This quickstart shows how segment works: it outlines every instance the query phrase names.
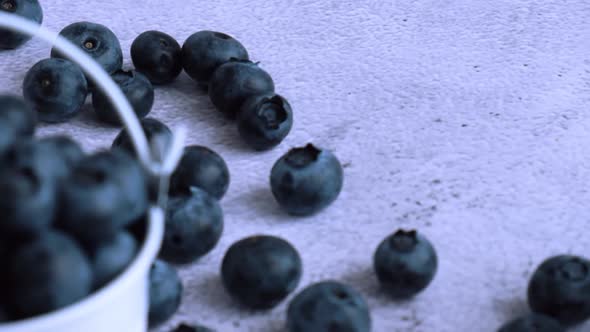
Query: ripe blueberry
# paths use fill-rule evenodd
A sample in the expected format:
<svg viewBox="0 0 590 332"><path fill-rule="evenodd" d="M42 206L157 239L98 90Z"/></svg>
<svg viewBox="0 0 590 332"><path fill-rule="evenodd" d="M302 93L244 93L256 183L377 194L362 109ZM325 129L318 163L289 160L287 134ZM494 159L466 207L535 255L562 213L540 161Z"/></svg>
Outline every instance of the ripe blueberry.
<svg viewBox="0 0 590 332"><path fill-rule="evenodd" d="M272 193L279 204L288 214L303 216L312 215L327 207L338 197L343 185L343 170L339 161L331 152L317 148L311 144L307 144L305 147L292 149L275 163L272 169L270 179Z"/></svg>
<svg viewBox="0 0 590 332"><path fill-rule="evenodd" d="M181 323L181 324L171 331L172 332L215 332L215 331L207 327L199 325L190 325L185 323Z"/></svg>
<svg viewBox="0 0 590 332"><path fill-rule="evenodd" d="M39 24L41 24L43 20L43 12L42 8L37 0L0 0L0 11L14 14ZM21 46L32 38L27 35L19 33L6 29L0 29L0 49L15 49Z"/></svg>
<svg viewBox="0 0 590 332"><path fill-rule="evenodd" d="M162 323L172 317L179 307L182 300L183 286L179 276L175 268L168 264L162 261L156 260L153 264L150 270L149 279L150 283L149 292L150 301L149 306L149 326L153 327Z"/></svg>
<svg viewBox="0 0 590 332"><path fill-rule="evenodd" d="M91 292L92 280L92 273L88 260L76 242L64 234L54 231L43 232L31 242L24 245L15 251L7 267L9 289L8 306L17 318L26 318L53 311L71 304L86 297Z"/></svg>
<svg viewBox="0 0 590 332"><path fill-rule="evenodd" d="M23 84L23 94L25 98L33 107L40 121L52 123L64 122L78 114L87 97L88 89L87 82L82 71L79 66L67 60L59 59L45 59L35 64L26 74Z"/></svg>
<svg viewBox="0 0 590 332"><path fill-rule="evenodd" d="M228 293L241 304L254 309L268 309L277 305L291 293L298 286L302 273L302 262L296 249L288 242L280 238L272 236L253 236L241 240L233 244L226 253L223 259L221 273L224 286Z"/></svg>
<svg viewBox="0 0 590 332"><path fill-rule="evenodd" d="M214 72L210 80L208 93L211 100L217 109L232 118L236 117L242 104L250 97L257 95L274 93L274 83L270 75L256 64L249 61L229 61L218 67Z"/></svg>
<svg viewBox="0 0 590 332"><path fill-rule="evenodd" d="M182 64L187 74L196 81L204 85L208 84L213 73L219 66L233 59L242 60L249 60L248 52L241 43L232 37L226 34L218 32L205 30L193 34L186 40L182 48Z"/></svg>
<svg viewBox="0 0 590 332"><path fill-rule="evenodd" d="M533 311L542 314L555 318L561 323L566 326L574 325L582 322L590 318L590 261L581 257L569 255L562 255L549 258L542 263L533 274L528 286L528 303Z"/></svg>
<svg viewBox="0 0 590 332"><path fill-rule="evenodd" d="M376 250L373 259L374 268L379 281L384 288L386 292L396 299L403 299L411 297L415 295L427 287L434 277L437 269L437 256L433 247L429 241L425 237L413 230L409 231L399 230L382 241Z"/></svg>
<svg viewBox="0 0 590 332"><path fill-rule="evenodd" d="M70 173L73 168L86 156L78 143L68 136L60 135L55 136L50 136L39 139L38 144L42 146L47 146L47 148L55 153L65 164L68 170L66 175Z"/></svg>
<svg viewBox="0 0 590 332"><path fill-rule="evenodd" d="M34 134L36 122L36 113L26 104L24 100L19 97L8 95L0 95L0 156L6 152L19 140L30 137Z"/></svg>
<svg viewBox="0 0 590 332"><path fill-rule="evenodd" d="M190 263L203 256L212 250L219 240L223 230L223 217L222 210L217 200L205 192L197 188L193 188L192 193L189 195L172 198L169 202L166 211L166 225L165 234L160 253L160 257L165 260L174 263L183 264Z"/></svg>
<svg viewBox="0 0 590 332"><path fill-rule="evenodd" d="M215 152L205 147L193 145L185 148L183 156L179 164L171 177L171 193L176 194L189 194L192 187L196 187L205 191L217 199L221 199L227 191L229 185L230 179L229 171L225 162L222 157Z"/></svg>
<svg viewBox="0 0 590 332"><path fill-rule="evenodd" d="M239 134L246 143L256 150L266 150L276 146L287 136L291 129L293 124L293 116L290 104L281 96L275 94L252 96L244 102L238 115L237 122Z"/></svg>
<svg viewBox="0 0 590 332"><path fill-rule="evenodd" d="M101 242L94 246L87 248L88 255L94 276L93 289L99 289L121 274L133 260L137 252L138 247L135 238L125 231L121 231L111 239Z"/></svg>
<svg viewBox="0 0 590 332"><path fill-rule="evenodd" d="M105 71L110 74L122 68L123 57L120 43L115 34L104 25L88 22L76 22L65 27L60 33L61 36L67 39L84 51L102 66ZM51 57L56 58L66 58L54 47L51 52Z"/></svg>
<svg viewBox="0 0 590 332"><path fill-rule="evenodd" d="M371 331L371 319L369 309L367 304L361 295L355 290L343 284L333 281L324 281L309 286L298 294L289 304L287 315L287 326L289 332L331 332L335 331L358 332L367 332Z"/></svg>
<svg viewBox="0 0 590 332"><path fill-rule="evenodd" d="M156 119L147 117L140 120L140 124L142 128L150 146L155 146L155 149L161 153L167 151L172 141L172 133L168 126ZM112 145L111 149L121 149L129 153L135 157L136 153L130 137L127 133L126 129L122 129L116 137Z"/></svg>
<svg viewBox="0 0 590 332"><path fill-rule="evenodd" d="M95 245L101 241L113 238L120 230L139 218L147 212L148 202L145 172L137 161L121 151L102 151L86 157L76 165L70 177L64 182L61 192L61 204L58 223L59 227L72 234L86 246Z"/></svg>
<svg viewBox="0 0 590 332"><path fill-rule="evenodd" d="M507 323L500 328L497 332L565 332L565 329L555 320L551 318L546 316L532 313L515 319Z"/></svg>
<svg viewBox="0 0 590 332"><path fill-rule="evenodd" d="M138 118L143 118L150 112L154 101L154 90L152 85L148 79L140 72L119 70L111 75L112 78L126 96L135 113ZM98 90L93 93L92 101L95 113L101 121L114 125L121 125L122 123L117 111L112 105L107 96L102 91Z"/></svg>
<svg viewBox="0 0 590 332"><path fill-rule="evenodd" d="M178 42L171 36L162 32L153 31L147 31L139 35L133 42L131 48L131 56L135 67L137 71L143 74L154 84L164 84L172 81L182 72L182 59L181 48Z"/></svg>

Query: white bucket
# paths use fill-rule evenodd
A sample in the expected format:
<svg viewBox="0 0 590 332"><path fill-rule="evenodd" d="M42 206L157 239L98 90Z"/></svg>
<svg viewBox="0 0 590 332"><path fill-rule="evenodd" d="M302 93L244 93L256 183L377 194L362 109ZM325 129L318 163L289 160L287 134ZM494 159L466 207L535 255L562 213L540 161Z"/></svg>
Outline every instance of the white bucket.
<svg viewBox="0 0 590 332"><path fill-rule="evenodd" d="M71 59L80 65L87 74L93 78L99 88L106 92L118 111L133 141L139 159L150 172L160 178L160 192L157 205L151 207L148 216L148 226L146 238L136 258L124 272L104 287L83 300L59 310L25 320L0 325L0 332L147 332L149 301L149 270L160 248L164 231L164 217L163 208L165 204L168 178L181 157L185 132L182 127L175 130L170 151L164 151L164 161L157 160L160 156L151 150L138 120L124 95L110 77L98 64L82 51L65 39L50 31L15 15L0 13L0 27L10 29L33 36L39 37L52 44Z"/></svg>

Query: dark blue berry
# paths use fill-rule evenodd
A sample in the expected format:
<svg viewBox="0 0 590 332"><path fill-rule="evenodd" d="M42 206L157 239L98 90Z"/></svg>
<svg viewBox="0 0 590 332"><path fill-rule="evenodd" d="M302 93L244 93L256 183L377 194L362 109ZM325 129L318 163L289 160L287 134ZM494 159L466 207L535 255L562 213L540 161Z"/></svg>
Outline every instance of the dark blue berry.
<svg viewBox="0 0 590 332"><path fill-rule="evenodd" d="M94 277L93 289L98 289L104 286L123 272L133 260L137 252L138 247L135 238L125 231L121 231L114 238L101 242L94 246L87 249L88 254Z"/></svg>
<svg viewBox="0 0 590 332"><path fill-rule="evenodd" d="M555 318L562 324L566 326L574 325L582 322L590 318L590 261L581 257L569 255L561 255L552 257L544 261L535 271L529 283L528 292L528 303L533 311L542 314Z"/></svg>
<svg viewBox="0 0 590 332"><path fill-rule="evenodd" d="M230 61L218 67L211 77L208 91L210 99L217 109L231 118L235 118L239 112L242 105L248 98L257 95L274 93L274 83L270 75L256 64L249 61Z"/></svg>
<svg viewBox="0 0 590 332"><path fill-rule="evenodd" d="M330 151L320 149L308 143L305 147L292 149L275 163L272 169L270 179L272 193L279 204L288 214L303 216L315 214L329 205L338 197L343 185L343 170L339 161Z"/></svg>
<svg viewBox="0 0 590 332"><path fill-rule="evenodd" d="M150 299L149 308L149 326L153 327L166 321L173 316L178 309L182 300L183 286L179 276L175 268L168 264L162 261L156 260L150 270L149 278L150 280L149 295Z"/></svg>
<svg viewBox="0 0 590 332"><path fill-rule="evenodd" d="M387 293L394 298L399 299L405 299L415 295L427 287L433 279L437 269L437 256L433 247L429 241L425 237L413 230L409 231L399 230L385 239L380 244L376 250L373 259L373 263L376 275L379 281Z"/></svg>
<svg viewBox="0 0 590 332"><path fill-rule="evenodd" d="M507 323L500 328L497 332L565 332L565 329L555 320L551 318L546 316L532 313L515 319Z"/></svg>
<svg viewBox="0 0 590 332"><path fill-rule="evenodd" d="M91 57L100 64L107 73L113 73L122 67L123 58L122 51L119 40L113 32L104 25L88 22L76 22L65 27L60 33L61 36L67 39L84 51ZM54 47L51 52L51 57L58 58L67 58Z"/></svg>
<svg viewBox="0 0 590 332"><path fill-rule="evenodd" d="M43 20L43 12L42 8L37 0L0 0L0 11L14 14L39 24L41 24ZM21 46L32 38L27 35L19 33L6 29L0 29L0 49L15 49Z"/></svg>
<svg viewBox="0 0 590 332"><path fill-rule="evenodd" d="M148 202L145 172L136 160L121 151L102 151L86 157L75 167L71 175L62 185L61 202L58 224L61 228L72 234L85 245L93 245L113 237L122 229L144 215L148 207Z"/></svg>
<svg viewBox="0 0 590 332"><path fill-rule="evenodd" d="M291 107L287 100L280 96L275 94L254 96L246 100L242 106L237 119L238 131L243 140L249 145L256 150L266 150L277 146L287 136L291 129L293 124L293 116Z"/></svg>
<svg viewBox="0 0 590 332"><path fill-rule="evenodd" d="M72 167L71 161L65 157L65 153L56 144L52 143L50 139L42 139L38 141L28 139L19 142L8 152L5 158L5 164L11 167L32 169L33 173L46 180L54 182L58 182L64 179L71 173Z"/></svg>
<svg viewBox="0 0 590 332"><path fill-rule="evenodd" d="M54 123L67 121L78 114L87 97L88 91L87 81L82 71L79 66L67 60L50 58L42 60L34 65L26 74L23 84L23 95L37 113L39 120L45 122Z"/></svg>
<svg viewBox="0 0 590 332"><path fill-rule="evenodd" d="M111 75L112 78L127 98L138 118L143 118L150 112L154 102L154 90L152 85L148 79L140 72L119 70ZM93 93L92 101L95 113L101 121L114 125L121 125L122 123L116 108L114 108L106 94L99 90Z"/></svg>
<svg viewBox="0 0 590 332"><path fill-rule="evenodd" d="M222 234L223 228L223 215L221 207L216 199L198 188L194 188L190 195L183 196L172 198L168 203L166 210L166 225L165 234L160 253L160 257L165 260L174 263L183 264L190 263L203 256L212 250L218 242Z"/></svg>
<svg viewBox="0 0 590 332"><path fill-rule="evenodd" d="M140 124L142 128L150 146L156 146L156 150L163 152L168 151L169 148L172 142L172 133L168 126L156 119L147 117L140 120ZM121 149L129 153L134 156L136 155L135 149L133 145L130 137L127 133L126 129L122 129L116 137L112 145L112 149Z"/></svg>
<svg viewBox="0 0 590 332"><path fill-rule="evenodd" d="M230 178L229 171L225 162L222 157L215 152L205 147L193 145L185 147L183 156L179 164L171 177L171 193L176 194L189 194L192 187L196 187L205 191L217 199L221 199L226 192L229 186Z"/></svg>
<svg viewBox="0 0 590 332"><path fill-rule="evenodd" d="M278 237L261 235L245 238L233 244L226 253L223 259L221 270L223 284L230 295L243 305L255 309L268 309L277 305L296 289L302 274L302 262L296 249L288 242Z"/></svg>
<svg viewBox="0 0 590 332"><path fill-rule="evenodd" d="M361 295L355 290L350 287L334 281L324 281L309 286L297 295L289 304L287 315L287 326L289 332L341 332L367 332L371 331L371 319L369 309L367 304Z"/></svg>
<svg viewBox="0 0 590 332"><path fill-rule="evenodd" d="M182 64L187 74L196 81L202 84L207 85L216 69L221 65L233 59L240 60L249 60L248 52L241 43L232 37L223 33L212 31L200 31L190 36L185 42L182 48Z"/></svg>
<svg viewBox="0 0 590 332"><path fill-rule="evenodd" d="M42 146L46 146L57 154L66 165L68 169L67 174L86 156L84 152L78 143L68 136L60 135L55 136L51 136L45 137L40 139L37 144L39 144Z"/></svg>
<svg viewBox="0 0 590 332"><path fill-rule="evenodd" d="M0 233L7 234L17 233L22 234L30 234L41 233L47 230L53 221L57 205L56 188L56 183L40 176L34 168L24 166L22 167L7 167L0 170L0 210Z"/></svg>
<svg viewBox="0 0 590 332"><path fill-rule="evenodd" d="M173 81L182 72L182 57L181 48L178 42L171 36L162 32L161 31L147 31L139 35L133 42L131 48L131 56L135 67L137 71L142 73L154 84L164 84Z"/></svg>
<svg viewBox="0 0 590 332"><path fill-rule="evenodd" d="M169 332L215 332L215 331L207 327L199 325L190 325L185 323L181 323L181 324Z"/></svg>
<svg viewBox="0 0 590 332"><path fill-rule="evenodd" d="M14 252L6 271L9 276L10 294L7 300L9 309L19 318L30 317L53 311L71 304L84 298L90 293L92 284L92 273L88 260L76 242L64 234L54 231L48 231L41 234L31 242L24 245Z"/></svg>

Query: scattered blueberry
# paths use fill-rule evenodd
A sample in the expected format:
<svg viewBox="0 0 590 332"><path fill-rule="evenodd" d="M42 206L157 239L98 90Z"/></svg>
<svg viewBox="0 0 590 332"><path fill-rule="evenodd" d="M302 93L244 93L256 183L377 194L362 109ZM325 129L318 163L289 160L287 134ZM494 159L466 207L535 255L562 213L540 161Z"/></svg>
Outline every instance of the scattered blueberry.
<svg viewBox="0 0 590 332"><path fill-rule="evenodd" d="M287 136L291 129L293 124L293 116L291 107L287 100L280 96L275 94L259 95L247 99L242 106L237 118L238 130L243 140L249 145L256 150L266 150L277 146Z"/></svg>
<svg viewBox="0 0 590 332"><path fill-rule="evenodd" d="M112 78L126 96L135 113L138 118L144 118L150 112L154 102L154 89L148 78L139 72L118 70L111 75ZM99 90L93 93L92 99L94 110L97 116L102 121L114 125L121 125L122 122L117 111L112 105L106 94Z"/></svg>
<svg viewBox="0 0 590 332"><path fill-rule="evenodd" d="M87 249L94 276L93 289L99 289L104 286L123 272L133 260L137 252L138 248L137 243L134 237L125 231L121 231L114 237L97 245Z"/></svg>
<svg viewBox="0 0 590 332"><path fill-rule="evenodd" d="M39 175L34 168L24 166L22 167L7 167L0 170L0 209L0 233L6 234L19 233L29 234L40 233L46 231L53 221L57 205L56 196L56 183L46 179Z"/></svg>
<svg viewBox="0 0 590 332"><path fill-rule="evenodd" d="M42 8L37 0L0 0L0 11L11 13L32 21L41 24L43 20L43 12ZM32 38L27 35L19 33L6 29L0 29L0 49L15 49L21 46Z"/></svg>
<svg viewBox="0 0 590 332"><path fill-rule="evenodd" d="M240 60L249 60L248 52L240 42L228 35L220 32L210 31L200 31L190 36L185 42L182 48L182 63L185 70L189 76L199 83L206 85L208 84L215 70L221 65L233 59Z"/></svg>
<svg viewBox="0 0 590 332"><path fill-rule="evenodd" d="M6 269L9 276L10 292L7 302L11 311L17 318L27 318L62 308L84 298L90 293L92 284L92 272L88 261L81 249L74 241L64 234L54 231L50 231L39 234L36 239L15 251Z"/></svg>
<svg viewBox="0 0 590 332"><path fill-rule="evenodd" d="M223 213L218 201L207 193L197 188L193 188L191 195L172 198L168 203L166 210L166 223L165 234L160 253L160 257L165 260L172 263L185 264L190 263L203 256L212 250L218 242L221 236L223 229Z"/></svg>
<svg viewBox="0 0 590 332"><path fill-rule="evenodd" d="M148 202L145 173L137 161L121 151L104 151L87 156L75 167L71 175L62 187L61 207L59 215L58 226L73 235L85 245L94 245L99 242L110 239L123 228L144 215L148 207Z"/></svg>
<svg viewBox="0 0 590 332"><path fill-rule="evenodd" d="M565 326L575 325L584 321L590 318L590 261L581 257L569 255L562 255L552 257L544 261L537 269L534 273L529 283L528 292L528 303L533 311L542 314L552 317L556 319Z"/></svg>
<svg viewBox="0 0 590 332"><path fill-rule="evenodd" d="M225 162L222 157L215 152L205 147L193 145L185 147L183 156L180 162L172 176L170 181L171 191L174 194L189 194L192 187L196 187L205 191L217 199L221 199L226 192L229 186L230 178L229 171Z"/></svg>
<svg viewBox="0 0 590 332"><path fill-rule="evenodd" d="M257 95L274 93L274 83L270 75L256 64L249 61L230 61L218 67L214 72L210 80L208 93L211 100L217 109L232 118L236 117L242 104L250 97Z"/></svg>
<svg viewBox="0 0 590 332"><path fill-rule="evenodd" d="M162 261L156 260L152 266L149 273L150 285L149 294L150 298L149 311L149 326L153 327L166 321L173 316L179 307L182 300L183 286L175 268L168 264Z"/></svg>
<svg viewBox="0 0 590 332"><path fill-rule="evenodd" d="M0 155L6 152L19 140L25 138L30 138L34 134L36 122L36 113L26 104L24 100L19 97L8 95L0 95Z"/></svg>
<svg viewBox="0 0 590 332"><path fill-rule="evenodd" d="M290 214L302 216L312 215L327 207L338 197L343 185L343 170L339 161L331 152L317 148L311 144L307 144L305 147L292 149L275 163L272 169L270 179L272 192L279 205Z"/></svg>
<svg viewBox="0 0 590 332"><path fill-rule="evenodd" d="M23 94L25 98L33 107L40 121L52 123L64 122L70 119L79 113L86 99L88 91L87 81L81 69L75 64L67 60L50 58L42 60L34 65L26 74L23 84Z"/></svg>
<svg viewBox="0 0 590 332"><path fill-rule="evenodd" d="M333 281L324 281L309 286L297 295L289 304L287 315L287 326L289 332L333 332L337 331L356 332L367 332L371 331L371 319L369 309L367 304L361 295L355 290L343 284Z"/></svg>
<svg viewBox="0 0 590 332"><path fill-rule="evenodd" d="M76 22L65 27L60 33L61 36L67 39L84 51L102 66L104 70L110 74L122 68L123 59L122 50L119 41L114 33L104 25L88 22ZM55 48L51 52L51 57L56 58L67 58Z"/></svg>
<svg viewBox="0 0 590 332"><path fill-rule="evenodd" d="M565 332L565 329L555 320L551 318L546 316L532 313L515 319L507 323L500 328L497 332Z"/></svg>
<svg viewBox="0 0 590 332"><path fill-rule="evenodd" d="M46 146L57 154L59 158L61 158L69 170L68 169L68 173L86 156L79 144L71 138L67 136L61 135L57 135L55 136L50 136L39 139L38 144L42 146Z"/></svg>
<svg viewBox="0 0 590 332"><path fill-rule="evenodd" d="M135 67L137 71L142 73L154 84L164 84L172 81L182 72L182 54L180 45L174 38L169 35L159 31L147 31L139 35L133 42L131 48L131 56Z"/></svg>
<svg viewBox="0 0 590 332"><path fill-rule="evenodd" d="M223 259L221 270L223 284L228 293L241 304L254 309L268 309L277 305L296 289L302 274L302 262L297 250L288 242L278 237L261 235L248 237L233 244L226 253Z"/></svg>
<svg viewBox="0 0 590 332"><path fill-rule="evenodd" d="M199 325L190 325L185 323L181 323L181 324L171 331L172 332L215 332L215 331L207 327Z"/></svg>
<svg viewBox="0 0 590 332"><path fill-rule="evenodd" d="M376 250L373 259L374 268L379 281L388 294L397 299L404 299L412 297L427 287L434 277L437 269L437 256L434 248L426 238L414 230L409 231L399 230L382 241Z"/></svg>

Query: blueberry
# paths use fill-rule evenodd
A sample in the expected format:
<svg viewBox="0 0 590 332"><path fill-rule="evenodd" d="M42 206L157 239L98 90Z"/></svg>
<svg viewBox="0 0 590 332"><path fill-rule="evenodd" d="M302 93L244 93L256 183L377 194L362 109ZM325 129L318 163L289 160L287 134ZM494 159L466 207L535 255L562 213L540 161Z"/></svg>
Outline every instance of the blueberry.
<svg viewBox="0 0 590 332"><path fill-rule="evenodd" d="M561 255L549 258L542 263L533 274L528 286L528 301L529 305L533 311L542 314L555 318L562 324L566 326L574 325L582 322L590 318L590 261L581 257L569 255Z"/></svg>
<svg viewBox="0 0 590 332"><path fill-rule="evenodd" d="M190 325L185 323L181 323L181 324L171 331L172 332L215 332L215 331L207 327L199 325Z"/></svg>
<svg viewBox="0 0 590 332"><path fill-rule="evenodd" d="M121 46L119 41L114 33L104 25L88 22L76 22L65 27L60 33L61 36L67 39L84 51L91 57L100 64L107 73L111 74L122 68L123 58ZM67 58L54 47L51 51L51 57L56 58Z"/></svg>
<svg viewBox="0 0 590 332"><path fill-rule="evenodd" d="M137 161L121 151L103 151L85 157L74 169L70 177L64 182L61 192L61 207L59 213L58 226L72 234L85 245L94 245L102 241L113 238L122 228L127 226L146 213L148 206L148 202L145 173Z"/></svg>
<svg viewBox="0 0 590 332"><path fill-rule="evenodd" d="M90 262L92 267L94 278L93 289L99 289L121 274L129 265L133 261L138 249L137 243L134 237L127 232L121 231L114 238L102 242L94 246L87 249Z"/></svg>
<svg viewBox="0 0 590 332"><path fill-rule="evenodd" d="M74 140L68 136L62 135L57 135L55 136L49 136L42 138L37 143L42 146L47 146L47 148L55 152L58 157L63 161L68 169L67 174L86 156L78 143Z"/></svg>
<svg viewBox="0 0 590 332"><path fill-rule="evenodd" d="M285 155L278 160L272 168L270 180L272 192L279 205L288 213L293 215L304 216L315 214L329 205L338 197L343 185L343 170L339 161L331 152L317 148L311 144L307 144L305 147L292 149Z"/></svg>
<svg viewBox="0 0 590 332"><path fill-rule="evenodd" d="M565 332L565 329L555 320L549 317L533 313L515 319L507 323L500 328L497 332Z"/></svg>
<svg viewBox="0 0 590 332"><path fill-rule="evenodd" d="M127 98L138 118L143 118L150 112L154 102L154 90L152 85L148 79L140 72L119 70L110 76L120 88ZM106 94L98 89L93 95L92 101L95 112L97 116L101 121L114 125L122 125L118 112L112 105Z"/></svg>
<svg viewBox="0 0 590 332"><path fill-rule="evenodd" d="M131 56L135 67L137 71L142 73L154 84L164 84L173 81L182 72L182 54L180 45L174 38L167 34L159 31L147 31L139 35L133 42L131 48Z"/></svg>
<svg viewBox="0 0 590 332"><path fill-rule="evenodd" d="M156 150L163 152L167 151L172 142L172 133L168 126L156 119L147 117L140 120L140 124L148 141L151 146L157 146ZM122 129L116 137L112 145L112 149L121 149L129 153L136 157L136 153L130 137L127 133L126 129Z"/></svg>
<svg viewBox="0 0 590 332"><path fill-rule="evenodd" d="M92 284L92 274L88 260L76 242L64 234L54 231L48 231L40 234L36 239L22 247L14 253L8 265L7 272L9 276L10 292L8 300L9 309L18 317L23 318L30 317L53 311L69 305L82 299L90 293Z"/></svg>
<svg viewBox="0 0 590 332"><path fill-rule="evenodd" d="M150 270L149 278L150 280L149 294L150 298L149 309L149 326L153 327L166 321L173 316L179 307L182 300L183 286L179 276L175 268L168 264L162 261L156 260Z"/></svg>
<svg viewBox="0 0 590 332"><path fill-rule="evenodd" d="M0 11L11 13L39 24L41 24L43 20L43 12L42 8L37 0L0 0ZM0 29L0 49L15 49L21 46L32 38L27 35L19 33L6 29Z"/></svg>
<svg viewBox="0 0 590 332"><path fill-rule="evenodd" d="M218 67L211 77L208 91L210 99L217 109L232 118L236 117L243 103L250 97L257 95L274 93L274 83L270 75L262 69L256 64L249 61L230 61Z"/></svg>
<svg viewBox="0 0 590 332"><path fill-rule="evenodd" d="M19 140L25 138L30 138L34 134L36 122L36 114L24 100L19 97L8 95L0 95L0 155L5 153Z"/></svg>
<svg viewBox="0 0 590 332"><path fill-rule="evenodd" d="M225 162L219 154L205 147L193 145L185 147L183 156L179 164L171 177L171 193L176 194L186 194L190 193L192 187L196 187L205 191L217 199L221 199L227 191L229 185L230 179L229 171Z"/></svg>
<svg viewBox="0 0 590 332"><path fill-rule="evenodd" d="M190 263L203 256L212 250L220 239L223 229L223 217L222 210L216 199L198 188L194 188L191 195L177 197L170 200L166 209L166 225L165 234L160 253L160 257L169 262L181 264Z"/></svg>
<svg viewBox="0 0 590 332"><path fill-rule="evenodd" d="M221 270L223 284L228 293L239 302L245 306L255 309L268 309L277 305L283 300L298 286L302 273L302 262L296 249L288 242L278 237L261 235L246 238L234 243L228 250L223 259Z"/></svg>
<svg viewBox="0 0 590 332"><path fill-rule="evenodd" d="M0 170L0 209L0 233L21 233L28 234L41 233L47 230L53 221L57 205L56 196L56 186L55 182L45 179L37 173L35 168L25 167L7 167Z"/></svg>
<svg viewBox="0 0 590 332"><path fill-rule="evenodd" d="M373 259L373 263L376 275L379 281L389 295L397 299L404 299L412 297L427 287L434 277L437 269L437 256L435 250L429 241L425 237L413 230L409 231L399 230L393 234L384 239L380 244L376 250Z"/></svg>
<svg viewBox="0 0 590 332"><path fill-rule="evenodd" d="M332 332L336 331L357 332L369 332L371 329L371 319L369 309L367 304L361 295L355 290L343 284L333 281L324 281L309 286L297 295L289 304L287 315L287 326L289 332Z"/></svg>
<svg viewBox="0 0 590 332"><path fill-rule="evenodd" d="M248 52L240 42L228 35L223 33L212 31L200 31L190 36L185 42L182 48L182 63L185 70L189 76L199 83L206 85L208 84L215 70L221 65L233 59L240 60L249 60Z"/></svg>
<svg viewBox="0 0 590 332"><path fill-rule="evenodd" d="M278 145L287 136L291 129L293 124L293 116L291 107L287 100L280 96L275 94L253 96L246 100L242 106L237 118L238 131L243 141L256 150L262 151L270 149Z"/></svg>
<svg viewBox="0 0 590 332"><path fill-rule="evenodd" d="M87 81L82 71L79 66L69 61L61 59L45 59L35 64L26 74L23 84L23 94L25 98L33 107L40 121L52 123L65 122L78 114L86 99L88 91Z"/></svg>
<svg viewBox="0 0 590 332"><path fill-rule="evenodd" d="M48 180L55 183L59 182L67 177L71 173L72 167L71 161L66 156L66 152L59 147L52 139L47 138L37 141L29 139L23 140L18 143L9 151L5 157L5 164L11 167L31 169L33 173L37 175L44 180Z"/></svg>

